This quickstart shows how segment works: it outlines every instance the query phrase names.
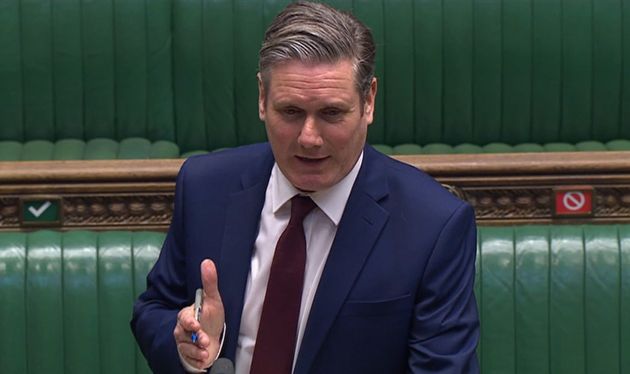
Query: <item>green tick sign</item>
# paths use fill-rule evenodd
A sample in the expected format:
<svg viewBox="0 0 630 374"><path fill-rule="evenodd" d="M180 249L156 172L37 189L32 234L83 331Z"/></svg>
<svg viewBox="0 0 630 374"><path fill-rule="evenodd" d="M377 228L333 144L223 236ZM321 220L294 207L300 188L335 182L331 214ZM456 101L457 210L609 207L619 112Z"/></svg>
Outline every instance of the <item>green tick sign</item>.
<svg viewBox="0 0 630 374"><path fill-rule="evenodd" d="M60 199L56 198L43 198L39 199L26 199L22 200L22 223L25 225L40 224L56 224L60 223Z"/></svg>

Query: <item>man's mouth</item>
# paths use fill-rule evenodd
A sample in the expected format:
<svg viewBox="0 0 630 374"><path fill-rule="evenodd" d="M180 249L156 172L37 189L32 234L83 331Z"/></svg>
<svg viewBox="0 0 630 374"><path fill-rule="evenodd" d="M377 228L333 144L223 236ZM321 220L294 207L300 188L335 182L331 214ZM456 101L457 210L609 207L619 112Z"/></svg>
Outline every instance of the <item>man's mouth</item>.
<svg viewBox="0 0 630 374"><path fill-rule="evenodd" d="M297 159L302 162L308 164L315 164L320 163L322 162L328 158L327 156L323 157L310 157L296 156Z"/></svg>

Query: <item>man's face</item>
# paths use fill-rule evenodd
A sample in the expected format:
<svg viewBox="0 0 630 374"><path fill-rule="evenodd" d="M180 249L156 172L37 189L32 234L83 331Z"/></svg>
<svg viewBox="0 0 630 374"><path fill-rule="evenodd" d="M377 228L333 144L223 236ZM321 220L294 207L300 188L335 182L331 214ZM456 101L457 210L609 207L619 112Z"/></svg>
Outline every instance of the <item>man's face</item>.
<svg viewBox="0 0 630 374"><path fill-rule="evenodd" d="M372 81L369 93L362 108L359 94L355 85L351 60L342 60L334 64L324 63L310 64L297 61L292 61L275 66L270 70L268 78L268 88L266 92L259 76L259 118L265 122L266 130L276 161L283 173L296 188L311 192L324 190L334 185L347 175L357 161L366 140L368 126L373 120L374 99L376 94L376 78Z"/></svg>

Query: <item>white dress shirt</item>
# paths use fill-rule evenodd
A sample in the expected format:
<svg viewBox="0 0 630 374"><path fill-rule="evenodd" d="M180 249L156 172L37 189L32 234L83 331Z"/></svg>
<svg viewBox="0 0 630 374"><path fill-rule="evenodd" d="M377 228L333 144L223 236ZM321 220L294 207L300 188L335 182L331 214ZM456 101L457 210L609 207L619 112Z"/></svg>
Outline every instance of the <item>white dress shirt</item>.
<svg viewBox="0 0 630 374"><path fill-rule="evenodd" d="M291 197L303 193L294 187L279 169L278 165L274 164L266 191L264 205L262 209L258 235L256 239L244 298L244 302L235 360L235 374L249 374L271 266L276 245L290 218ZM307 251L304 281L298 325L298 335L293 365L297 357L313 300L343 212L362 163L363 153L362 153L351 171L335 185L326 190L308 194L318 206L303 220ZM193 367L180 356L182 363L187 371L194 373L204 372Z"/></svg>
<svg viewBox="0 0 630 374"><path fill-rule="evenodd" d="M261 214L259 231L256 239L245 293L243 310L235 359L235 374L249 374L258 329L273 257L278 239L288 224L290 217L290 199L301 192L291 185L275 163L266 191L265 201ZM298 326L298 334L294 359L295 363L317 287L350 193L359 171L362 161L362 153L351 171L338 183L326 190L308 194L318 206L304 220L304 226L307 252L304 282Z"/></svg>

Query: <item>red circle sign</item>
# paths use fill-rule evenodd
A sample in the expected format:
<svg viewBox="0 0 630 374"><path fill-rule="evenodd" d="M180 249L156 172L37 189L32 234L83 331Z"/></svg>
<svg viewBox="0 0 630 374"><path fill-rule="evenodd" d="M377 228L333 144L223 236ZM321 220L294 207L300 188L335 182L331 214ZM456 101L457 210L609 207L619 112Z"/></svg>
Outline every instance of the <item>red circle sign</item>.
<svg viewBox="0 0 630 374"><path fill-rule="evenodd" d="M586 197L582 192L574 191L572 192L567 192L563 197L562 201L565 208L571 211L578 211L583 208L586 202Z"/></svg>
<svg viewBox="0 0 630 374"><path fill-rule="evenodd" d="M555 192L555 215L560 216L574 216L587 215L592 213L592 196L593 194L592 189L581 188L583 189L557 189Z"/></svg>

